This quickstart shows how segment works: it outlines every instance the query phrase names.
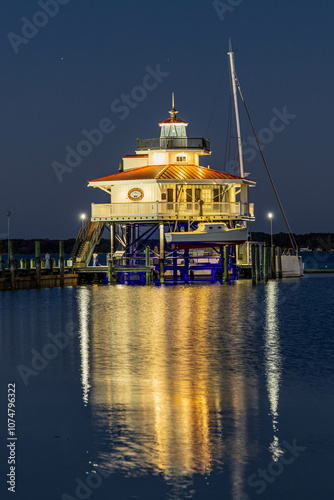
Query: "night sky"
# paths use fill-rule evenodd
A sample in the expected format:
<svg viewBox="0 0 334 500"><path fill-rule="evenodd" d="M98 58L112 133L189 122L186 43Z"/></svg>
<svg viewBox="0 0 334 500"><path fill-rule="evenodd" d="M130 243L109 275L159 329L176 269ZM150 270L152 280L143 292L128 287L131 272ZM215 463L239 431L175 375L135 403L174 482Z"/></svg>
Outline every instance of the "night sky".
<svg viewBox="0 0 334 500"><path fill-rule="evenodd" d="M0 238L7 238L7 211L11 210L11 237L16 238L74 238L80 226L79 213L89 212L91 202L108 202L108 195L86 186L88 180L117 172L121 156L135 153L137 138L159 137L159 122L169 117L170 95L174 90L179 118L189 122L188 136L211 138L212 155L208 162L211 168L225 171L224 160L230 93L227 62L228 38L232 38L238 77L257 132L265 143L264 153L292 228L297 233L333 231L333 99L334 77L333 53L334 47L334 5L331 1L245 0L229 0L218 2L199 0L142 1L80 0L12 0L1 3L1 121ZM251 129L240 103L242 137L245 142L245 169L258 184L250 193L255 205L256 222L251 225L252 230L269 232L268 210L274 213L274 233L284 229L263 165L251 142ZM109 124L108 131L77 166L57 177L53 167L54 162L65 164L66 146L74 149L85 138L82 131L96 129L102 121ZM116 100L137 91L138 99L120 113ZM136 88L149 81L146 97ZM161 74L154 80L145 76L154 71ZM278 114L284 114L283 122L273 118ZM29 24L33 19L40 27Z"/></svg>

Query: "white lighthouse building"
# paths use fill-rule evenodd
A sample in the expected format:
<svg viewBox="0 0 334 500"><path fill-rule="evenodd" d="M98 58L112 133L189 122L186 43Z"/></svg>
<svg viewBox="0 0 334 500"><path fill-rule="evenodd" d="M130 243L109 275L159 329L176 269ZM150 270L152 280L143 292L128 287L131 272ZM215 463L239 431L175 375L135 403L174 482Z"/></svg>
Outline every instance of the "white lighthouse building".
<svg viewBox="0 0 334 500"><path fill-rule="evenodd" d="M188 124L177 117L173 95L170 117L160 123L160 137L152 139L137 139L137 148L134 154L124 156L121 163L120 172L89 181L88 186L103 190L107 196L106 202L101 204L92 203L90 217L85 227L80 232L72 255L77 265L88 265L95 247L99 241L106 225L110 228L112 240L120 232L126 235L124 247L128 247L129 239L138 239L141 233L140 226L160 225L160 247L164 246L165 241L182 245L199 246L225 245L241 243L247 240L247 221L254 221L254 206L249 200L249 188L256 185L255 181L200 165L203 156L211 154L209 140L202 138L189 138L187 134ZM160 251L160 256L164 254L164 250ZM111 247L113 253L113 241Z"/></svg>
<svg viewBox="0 0 334 500"><path fill-rule="evenodd" d="M170 118L160 123L160 138L152 139L138 139L136 154L123 156L121 172L89 181L88 186L101 189L109 195L109 200L103 204L92 204L91 221L108 222L174 221L183 222L216 221L227 222L232 226L240 222L254 219L254 211L253 204L249 202L248 189L256 183L251 180L201 166L200 161L202 156L211 154L209 140L201 138L187 138L187 123L177 118L173 101Z"/></svg>

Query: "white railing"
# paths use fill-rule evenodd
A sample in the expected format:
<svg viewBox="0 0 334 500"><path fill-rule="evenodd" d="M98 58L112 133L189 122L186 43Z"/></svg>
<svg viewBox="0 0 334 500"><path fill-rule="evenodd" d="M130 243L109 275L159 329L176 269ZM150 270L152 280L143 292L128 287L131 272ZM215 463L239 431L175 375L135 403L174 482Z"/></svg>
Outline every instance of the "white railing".
<svg viewBox="0 0 334 500"><path fill-rule="evenodd" d="M182 215L189 216L215 216L219 215L226 216L237 216L254 217L254 205L240 202L223 202L219 203L209 202L205 203L181 202L160 202L137 202L121 203L99 204L92 204L92 217L103 218L123 217L132 216L152 217L167 216L178 216Z"/></svg>

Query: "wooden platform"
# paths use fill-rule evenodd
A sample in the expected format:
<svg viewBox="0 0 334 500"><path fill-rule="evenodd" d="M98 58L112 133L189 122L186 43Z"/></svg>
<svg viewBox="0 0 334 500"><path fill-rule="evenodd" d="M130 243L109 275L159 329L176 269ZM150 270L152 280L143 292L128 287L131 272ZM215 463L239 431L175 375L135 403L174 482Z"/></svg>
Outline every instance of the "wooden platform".
<svg viewBox="0 0 334 500"><path fill-rule="evenodd" d="M154 270L156 266L133 265L135 266L127 265L120 266L112 266L112 273L121 273L132 272L136 273L143 272L149 272ZM81 274L94 273L92 274L107 273L108 271L108 266L91 266L87 267L77 268L75 270L76 273Z"/></svg>

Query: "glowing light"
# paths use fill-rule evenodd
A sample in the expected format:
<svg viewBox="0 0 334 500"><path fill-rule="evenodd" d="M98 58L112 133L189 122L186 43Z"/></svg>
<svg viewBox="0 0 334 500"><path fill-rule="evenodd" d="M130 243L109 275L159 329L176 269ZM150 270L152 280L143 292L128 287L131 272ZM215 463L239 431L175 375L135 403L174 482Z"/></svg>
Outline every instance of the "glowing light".
<svg viewBox="0 0 334 500"><path fill-rule="evenodd" d="M271 213L272 212L268 213L268 218L271 219L273 218L273 214Z"/></svg>
<svg viewBox="0 0 334 500"><path fill-rule="evenodd" d="M154 153L154 161L158 164L163 163L165 160L165 154L163 153Z"/></svg>

